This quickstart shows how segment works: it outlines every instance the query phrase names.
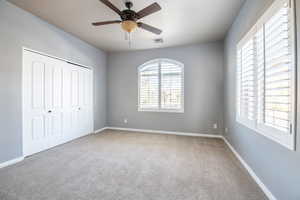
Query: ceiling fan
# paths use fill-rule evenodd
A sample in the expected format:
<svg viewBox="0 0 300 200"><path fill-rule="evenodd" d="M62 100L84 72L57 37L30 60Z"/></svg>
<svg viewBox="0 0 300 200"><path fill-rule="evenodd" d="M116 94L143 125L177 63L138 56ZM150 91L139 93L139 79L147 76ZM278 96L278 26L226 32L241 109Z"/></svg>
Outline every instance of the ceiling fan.
<svg viewBox="0 0 300 200"><path fill-rule="evenodd" d="M130 1L126 1L125 3L126 9L122 11L120 10L115 6L108 0L99 0L115 12L120 16L121 20L105 21L92 23L92 25L97 26L112 24L121 24L123 30L130 34L132 32L138 27L158 35L162 33L162 30L141 22L136 22L139 20L143 18L160 10L162 9L158 3L154 3L143 9L138 12L131 10L132 5L134 4Z"/></svg>

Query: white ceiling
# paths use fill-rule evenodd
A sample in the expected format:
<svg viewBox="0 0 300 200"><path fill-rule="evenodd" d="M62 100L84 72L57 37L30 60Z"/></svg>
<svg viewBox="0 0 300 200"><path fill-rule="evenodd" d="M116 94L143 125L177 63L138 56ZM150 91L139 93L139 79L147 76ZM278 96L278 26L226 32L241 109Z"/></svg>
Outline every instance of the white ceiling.
<svg viewBox="0 0 300 200"><path fill-rule="evenodd" d="M140 20L163 30L162 34L158 36L140 29L133 33L133 39L131 49L125 39L125 35L118 24L95 27L91 25L92 22L119 19L118 15L97 0L8 0L16 5L51 23L89 43L101 49L108 51L120 51L136 49L144 49L175 46L195 43L215 41L223 39L239 10L244 0L131 0L134 4L133 9L138 11L154 2L158 2L162 8L162 10ZM124 9L123 0L111 0L118 8ZM163 38L164 44L155 44L152 40L157 38Z"/></svg>

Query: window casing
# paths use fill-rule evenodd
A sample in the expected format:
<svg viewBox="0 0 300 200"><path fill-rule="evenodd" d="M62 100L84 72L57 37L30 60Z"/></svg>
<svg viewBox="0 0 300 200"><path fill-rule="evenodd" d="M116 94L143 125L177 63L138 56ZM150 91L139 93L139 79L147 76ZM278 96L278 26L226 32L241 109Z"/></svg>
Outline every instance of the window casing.
<svg viewBox="0 0 300 200"><path fill-rule="evenodd" d="M157 59L148 62L142 65L138 69L138 89L139 87L138 96L138 111L161 112L173 112L184 113L184 65L176 61L168 59Z"/></svg>
<svg viewBox="0 0 300 200"><path fill-rule="evenodd" d="M277 0L272 5L239 43L237 47L237 72L236 76L237 84L237 121L263 135L279 143L292 150L295 150L295 141L296 85L295 30L295 19L292 1L286 0Z"/></svg>

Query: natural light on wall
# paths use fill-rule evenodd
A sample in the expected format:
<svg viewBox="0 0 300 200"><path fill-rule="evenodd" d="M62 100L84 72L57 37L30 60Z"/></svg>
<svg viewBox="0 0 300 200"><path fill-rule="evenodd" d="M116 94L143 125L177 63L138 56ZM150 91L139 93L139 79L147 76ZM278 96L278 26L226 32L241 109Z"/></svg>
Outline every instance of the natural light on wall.
<svg viewBox="0 0 300 200"><path fill-rule="evenodd" d="M139 111L171 112L184 112L184 68L183 64L173 60L165 59L157 59L144 64L138 68L139 92Z"/></svg>
<svg viewBox="0 0 300 200"><path fill-rule="evenodd" d="M237 47L237 121L275 141L291 149L295 149L295 92L296 83L295 78L296 67L295 58L295 26L294 7L289 0L277 0L272 5L259 20L256 24L240 42Z"/></svg>

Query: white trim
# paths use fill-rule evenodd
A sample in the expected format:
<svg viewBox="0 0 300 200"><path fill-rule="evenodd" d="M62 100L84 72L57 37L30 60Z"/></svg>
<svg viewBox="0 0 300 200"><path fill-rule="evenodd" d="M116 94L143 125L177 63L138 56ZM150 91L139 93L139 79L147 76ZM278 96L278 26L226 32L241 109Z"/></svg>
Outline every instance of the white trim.
<svg viewBox="0 0 300 200"><path fill-rule="evenodd" d="M222 138L227 145L233 153L245 168L248 172L250 175L262 190L270 200L277 200L276 198L263 182L260 179L255 173L252 169L233 147L224 136Z"/></svg>
<svg viewBox="0 0 300 200"><path fill-rule="evenodd" d="M142 108L138 108L138 112L153 112L168 113L184 113L184 109L150 109Z"/></svg>
<svg viewBox="0 0 300 200"><path fill-rule="evenodd" d="M103 127L103 128L96 130L93 132L95 134L100 133L107 129L107 127Z"/></svg>
<svg viewBox="0 0 300 200"><path fill-rule="evenodd" d="M244 36L238 43L237 45L237 49L242 49L244 45L250 41L255 35L257 31L257 27L255 24Z"/></svg>
<svg viewBox="0 0 300 200"><path fill-rule="evenodd" d="M221 138L222 140L223 136L222 135L214 134L196 133L185 132L171 131L154 130L146 129L139 129L131 128L113 127L107 127L104 129L111 130L117 130L124 131L137 132L148 133L165 134L173 135L190 136L200 137L215 138Z"/></svg>
<svg viewBox="0 0 300 200"><path fill-rule="evenodd" d="M2 163L0 163L0 169L8 166L13 165L24 160L24 159L23 155L22 157L19 157Z"/></svg>
<svg viewBox="0 0 300 200"><path fill-rule="evenodd" d="M39 51L35 50L25 47L22 48L23 52L24 50L39 54L45 56L56 59L67 62L71 64L73 64L81 67L86 68L93 70L93 68L89 66L75 62L70 60L55 56Z"/></svg>

